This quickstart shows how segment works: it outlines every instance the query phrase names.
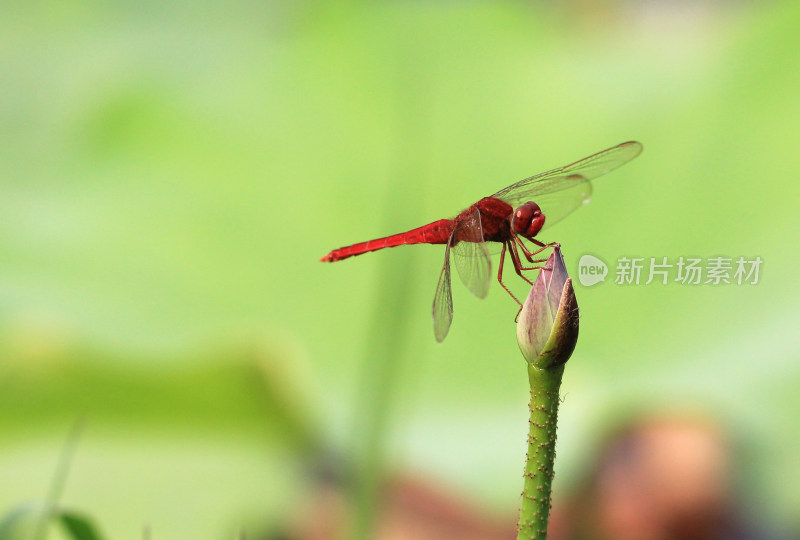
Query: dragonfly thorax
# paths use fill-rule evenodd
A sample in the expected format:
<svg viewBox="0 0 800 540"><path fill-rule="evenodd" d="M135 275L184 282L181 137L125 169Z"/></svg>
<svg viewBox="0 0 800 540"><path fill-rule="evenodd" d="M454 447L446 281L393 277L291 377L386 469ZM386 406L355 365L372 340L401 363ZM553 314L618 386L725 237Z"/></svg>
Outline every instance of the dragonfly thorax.
<svg viewBox="0 0 800 540"><path fill-rule="evenodd" d="M517 234L524 237L529 238L535 237L545 224L545 216L538 205L534 201L529 201L518 207L514 212L512 219L512 230Z"/></svg>

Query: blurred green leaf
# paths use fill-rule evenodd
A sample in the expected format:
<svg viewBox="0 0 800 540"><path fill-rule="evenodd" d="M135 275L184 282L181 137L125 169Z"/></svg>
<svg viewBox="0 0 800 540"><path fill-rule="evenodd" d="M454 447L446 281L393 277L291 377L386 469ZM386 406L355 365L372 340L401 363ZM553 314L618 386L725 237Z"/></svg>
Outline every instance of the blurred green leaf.
<svg viewBox="0 0 800 540"><path fill-rule="evenodd" d="M0 540L14 540L20 533L27 520L29 526L43 510L41 505L26 504L18 507L6 513L0 520Z"/></svg>
<svg viewBox="0 0 800 540"><path fill-rule="evenodd" d="M59 511L57 518L65 529L74 540L102 540L103 536L98 531L96 527L88 517L84 515L69 511Z"/></svg>
<svg viewBox="0 0 800 540"><path fill-rule="evenodd" d="M34 504L20 506L6 514L0 520L0 540L19 540L29 537L32 528L42 517L43 512L49 514L44 518L48 521L58 521L72 538L76 540L102 540L103 536L99 532L88 516L69 510L63 510L49 511L45 505ZM41 530L45 530L47 522Z"/></svg>

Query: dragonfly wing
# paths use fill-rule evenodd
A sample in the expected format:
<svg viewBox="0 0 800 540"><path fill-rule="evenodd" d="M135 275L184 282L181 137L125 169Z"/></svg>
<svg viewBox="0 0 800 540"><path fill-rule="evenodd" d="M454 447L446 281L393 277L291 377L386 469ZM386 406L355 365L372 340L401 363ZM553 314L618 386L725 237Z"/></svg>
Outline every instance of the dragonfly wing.
<svg viewBox="0 0 800 540"><path fill-rule="evenodd" d="M642 145L634 141L629 141L607 149L565 166L542 173L520 181L494 194L493 196L508 203L515 208L524 203L531 200L541 205L548 221L550 217L544 207L539 202L543 195L552 194L570 189L571 209L559 217L564 216L582 204L584 200L575 195L587 187L578 187L624 164L639 155L642 150ZM589 186L589 195L592 188Z"/></svg>
<svg viewBox="0 0 800 540"><path fill-rule="evenodd" d="M545 216L545 222L543 230L545 230L559 221L584 204L589 202L592 192L592 184L587 180L573 183L570 186L558 191L554 192L540 194L536 196L535 201L540 207Z"/></svg>
<svg viewBox="0 0 800 540"><path fill-rule="evenodd" d="M475 208L472 213L462 219L458 220L454 227L453 238L457 240L453 246L454 260L460 278L467 288L477 297L483 298L487 296L491 280L491 261L488 248L484 242L479 209Z"/></svg>
<svg viewBox="0 0 800 540"><path fill-rule="evenodd" d="M450 248L454 235L452 234L446 246L444 264L439 277L434 298L432 311L434 331L436 340L441 343L446 336L452 323L453 313L453 306L451 289L450 268Z"/></svg>

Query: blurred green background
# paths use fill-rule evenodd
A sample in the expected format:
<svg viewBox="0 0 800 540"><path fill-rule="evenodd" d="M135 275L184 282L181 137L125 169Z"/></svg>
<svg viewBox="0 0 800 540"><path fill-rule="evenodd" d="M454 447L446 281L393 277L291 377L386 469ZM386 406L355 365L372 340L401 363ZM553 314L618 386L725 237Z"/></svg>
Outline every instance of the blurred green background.
<svg viewBox="0 0 800 540"><path fill-rule="evenodd" d="M69 428L78 417L85 421L62 501L91 515L111 538L139 538L146 524L158 538L221 538L241 529L271 531L311 498L303 461L309 448L325 445L357 462L364 436L380 448L388 470L408 471L502 514L517 511L527 428L527 381L515 338L514 303L496 286L483 302L454 281L455 319L445 344L434 342L429 308L444 252L441 246L402 247L330 265L317 260L331 249L448 217L508 184L632 138L644 144L642 156L596 183L592 203L547 232L545 240L559 240L574 276L580 255L595 254L613 266L619 257L762 257L758 285L577 285L582 334L563 381L555 496L589 463L597 440L623 410L698 410L724 424L742 450L740 477L753 512L777 527L797 526L800 470L797 244L797 149L800 139L799 3L787 2L440 2L145 2L6 2L0 10L0 513L44 497Z"/></svg>

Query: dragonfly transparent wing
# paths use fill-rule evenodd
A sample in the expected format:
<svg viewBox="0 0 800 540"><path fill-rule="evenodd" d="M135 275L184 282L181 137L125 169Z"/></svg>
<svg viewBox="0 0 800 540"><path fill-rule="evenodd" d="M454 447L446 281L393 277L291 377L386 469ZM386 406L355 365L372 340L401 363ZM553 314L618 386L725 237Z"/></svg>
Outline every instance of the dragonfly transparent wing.
<svg viewBox="0 0 800 540"><path fill-rule="evenodd" d="M591 180L609 172L635 158L642 150L642 145L634 141L629 141L607 149L565 166L542 173L520 181L494 194L493 196L508 203L514 208L528 201L534 201L540 206L546 217L546 227L555 223L588 201L592 193Z"/></svg>
<svg viewBox="0 0 800 540"><path fill-rule="evenodd" d="M540 207L545 216L545 223L543 230L547 229L589 201L593 190L591 182L584 180L573 182L565 179L561 188L557 191L539 194L533 199Z"/></svg>
<svg viewBox="0 0 800 540"><path fill-rule="evenodd" d="M445 249L445 257L444 264L441 270L434 297L432 312L433 319L434 333L437 341L442 342L446 336L452 323L453 313L453 306L451 289L450 268L450 249L454 236L452 232Z"/></svg>
<svg viewBox="0 0 800 540"><path fill-rule="evenodd" d="M476 207L469 215L457 221L453 233L453 250L455 265L460 278L467 288L477 297L483 298L487 296L491 280L491 261L488 248L483 240L480 212Z"/></svg>

